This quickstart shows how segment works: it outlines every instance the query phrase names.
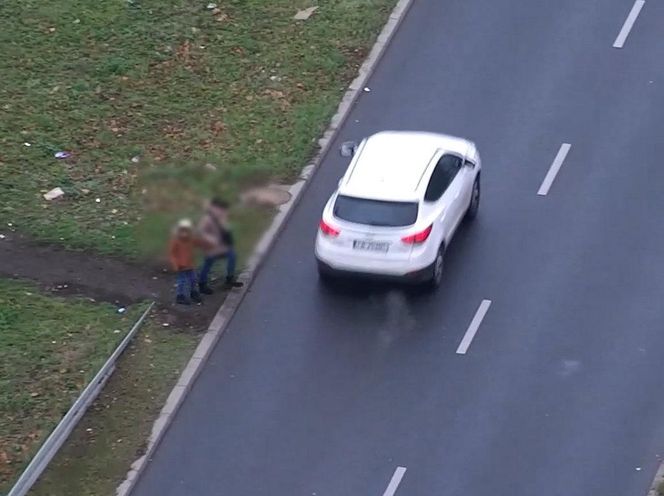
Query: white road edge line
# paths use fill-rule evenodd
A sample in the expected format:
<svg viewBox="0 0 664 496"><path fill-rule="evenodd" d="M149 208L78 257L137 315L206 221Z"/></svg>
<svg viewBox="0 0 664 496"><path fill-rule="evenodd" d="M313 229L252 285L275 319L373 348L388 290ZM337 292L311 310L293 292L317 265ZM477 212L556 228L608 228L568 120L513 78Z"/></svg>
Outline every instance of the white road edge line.
<svg viewBox="0 0 664 496"><path fill-rule="evenodd" d="M645 0L635 0L635 2L613 45L614 48L623 48L625 42L641 10L645 4Z"/></svg>
<svg viewBox="0 0 664 496"><path fill-rule="evenodd" d="M396 469L388 486L382 496L394 496L403 477L407 469L404 467L399 466Z"/></svg>
<svg viewBox="0 0 664 496"><path fill-rule="evenodd" d="M541 196L546 196L560 169L564 162L572 144L563 143L560 148L552 164L539 189L537 194Z"/></svg>
<svg viewBox="0 0 664 496"><path fill-rule="evenodd" d="M462 340L457 349L456 354L466 354L467 351L484 318L490 307L492 302L485 299L480 304Z"/></svg>

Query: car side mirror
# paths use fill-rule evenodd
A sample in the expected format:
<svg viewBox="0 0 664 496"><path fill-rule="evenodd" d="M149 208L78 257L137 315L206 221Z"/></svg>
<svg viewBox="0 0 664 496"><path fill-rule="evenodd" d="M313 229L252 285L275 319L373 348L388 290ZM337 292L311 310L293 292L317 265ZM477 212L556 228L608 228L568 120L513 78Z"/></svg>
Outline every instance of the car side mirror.
<svg viewBox="0 0 664 496"><path fill-rule="evenodd" d="M343 142L340 148L340 153L342 157L353 157L356 152L358 145L356 142L352 141Z"/></svg>

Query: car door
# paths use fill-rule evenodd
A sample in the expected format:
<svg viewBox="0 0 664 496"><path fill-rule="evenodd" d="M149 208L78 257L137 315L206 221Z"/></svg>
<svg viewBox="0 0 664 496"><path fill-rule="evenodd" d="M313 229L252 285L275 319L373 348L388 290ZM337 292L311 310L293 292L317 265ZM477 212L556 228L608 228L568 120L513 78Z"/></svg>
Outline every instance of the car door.
<svg viewBox="0 0 664 496"><path fill-rule="evenodd" d="M461 197L462 187L462 178L460 174L463 162L462 158L453 154L445 153L439 158L431 175L425 192L424 201L429 204L433 204L436 212L437 221L441 228L444 240L448 241L456 228L462 215Z"/></svg>
<svg viewBox="0 0 664 496"><path fill-rule="evenodd" d="M472 191L476 173L476 160L467 157L464 161L459 173L460 193L460 201L461 217L462 219L471 201Z"/></svg>

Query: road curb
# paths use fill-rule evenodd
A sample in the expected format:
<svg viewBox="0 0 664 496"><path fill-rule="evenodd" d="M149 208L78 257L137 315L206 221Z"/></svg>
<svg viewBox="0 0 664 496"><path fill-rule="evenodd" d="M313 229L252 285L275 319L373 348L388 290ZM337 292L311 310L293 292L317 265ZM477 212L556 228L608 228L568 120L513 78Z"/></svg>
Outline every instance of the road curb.
<svg viewBox="0 0 664 496"><path fill-rule="evenodd" d="M658 487L660 484L664 483L664 461L659 466L647 496L659 496Z"/></svg>
<svg viewBox="0 0 664 496"><path fill-rule="evenodd" d="M167 430L172 420L208 358L244 297L247 293L251 282L260 268L275 241L323 159L330 150L333 141L339 129L345 121L358 97L361 93L414 0L399 0L396 5L367 57L360 68L357 77L351 82L325 132L318 142L320 151L301 172L297 182L289 188L290 200L281 206L270 226L258 242L247 264L247 268L238 278L245 285L240 289L230 292L218 311L168 397L153 426L144 455L134 461L125 479L116 490L116 496L128 496L131 492Z"/></svg>

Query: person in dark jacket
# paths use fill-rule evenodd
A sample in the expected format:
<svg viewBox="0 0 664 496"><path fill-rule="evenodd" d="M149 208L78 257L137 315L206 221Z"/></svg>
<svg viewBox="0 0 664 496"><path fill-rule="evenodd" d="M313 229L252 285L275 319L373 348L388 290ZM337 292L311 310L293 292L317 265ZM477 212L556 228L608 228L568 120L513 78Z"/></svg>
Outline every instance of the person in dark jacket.
<svg viewBox="0 0 664 496"><path fill-rule="evenodd" d="M212 294L213 292L209 285L209 274L217 260L226 258L226 269L225 288L229 289L243 286L236 279L236 253L234 247L234 240L228 224L228 213L229 205L222 200L214 199L209 204L197 227L201 237L206 243L207 247L204 251L205 257L199 272L198 284L200 292L204 294Z"/></svg>

